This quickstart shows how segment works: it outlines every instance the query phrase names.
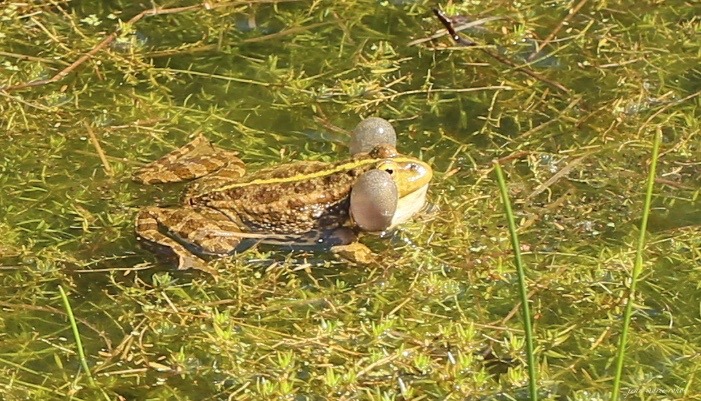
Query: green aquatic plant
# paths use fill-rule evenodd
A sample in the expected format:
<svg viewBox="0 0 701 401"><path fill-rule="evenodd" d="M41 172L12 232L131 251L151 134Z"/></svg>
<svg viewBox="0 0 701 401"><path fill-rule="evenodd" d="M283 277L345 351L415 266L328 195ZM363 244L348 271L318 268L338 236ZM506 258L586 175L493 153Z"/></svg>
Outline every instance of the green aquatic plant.
<svg viewBox="0 0 701 401"><path fill-rule="evenodd" d="M534 340L526 281L525 268L521 254L521 248L518 237L517 228L514 215L508 195L508 190L501 166L495 161L494 166L500 190L505 215L508 225L511 241L512 249L514 253L514 264L517 270L518 278L519 295L522 311L522 319L524 328L527 363L529 378L529 392L530 400L535 401L538 399L537 388L537 382Z"/></svg>
<svg viewBox="0 0 701 401"><path fill-rule="evenodd" d="M298 400L525 399L576 400L610 399L615 380L622 399L693 399L698 382L698 316L701 249L698 170L699 117L698 12L689 2L450 2L353 0L345 2L259 1L111 2L53 0L49 2L4 2L0 7L0 284L0 399L294 399ZM376 252L367 264L351 264L331 254L258 247L211 262L220 274L217 281L196 273L175 271L170 261L140 248L134 234L134 213L145 205L176 205L181 188L147 188L133 184L130 176L140 167L202 134L218 146L236 151L251 171L296 160L330 161L347 158L348 129L370 115L387 118L397 130L399 150L430 163L436 174L427 193L431 207L389 236L366 235L359 239ZM504 171L525 276L510 261L514 254L492 161L496 159ZM644 203L653 133L660 131L662 140L650 206ZM630 293L630 276L641 234L646 233L644 260L634 293ZM67 311L58 303L57 285L66 290L75 322L67 325ZM625 309L632 308L625 349L620 344ZM436 6L462 40L456 41L433 12ZM625 351L625 368L616 380L616 355ZM522 307L530 306L531 329L524 330ZM647 230L639 230L644 210L649 210ZM528 352L526 332L536 340Z"/></svg>
<svg viewBox="0 0 701 401"><path fill-rule="evenodd" d="M630 283L620 336L618 351L616 357L616 362L611 401L615 401L620 398L622 374L625 354L628 338L627 338L633 312L633 306L638 282L643 269L643 255L645 247L645 240L650 212L652 205L652 198L655 179L661 139L661 133L658 129L654 139L645 196L645 200L643 206L640 227L640 232L636 248L635 261L631 274Z"/></svg>

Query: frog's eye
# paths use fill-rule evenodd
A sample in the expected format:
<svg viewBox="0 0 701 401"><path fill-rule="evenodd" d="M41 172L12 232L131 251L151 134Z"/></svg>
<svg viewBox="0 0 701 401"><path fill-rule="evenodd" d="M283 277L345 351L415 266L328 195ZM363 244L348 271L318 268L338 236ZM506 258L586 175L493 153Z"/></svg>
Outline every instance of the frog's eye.
<svg viewBox="0 0 701 401"><path fill-rule="evenodd" d="M377 168L378 170L382 170L386 172L391 175L393 174L396 169L396 163L392 162L382 162Z"/></svg>

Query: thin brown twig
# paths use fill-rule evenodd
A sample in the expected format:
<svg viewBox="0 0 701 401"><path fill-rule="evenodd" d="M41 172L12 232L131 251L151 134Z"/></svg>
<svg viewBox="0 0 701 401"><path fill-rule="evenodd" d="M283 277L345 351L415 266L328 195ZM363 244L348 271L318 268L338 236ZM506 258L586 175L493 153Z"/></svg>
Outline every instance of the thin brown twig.
<svg viewBox="0 0 701 401"><path fill-rule="evenodd" d="M95 148L98 155L103 165L105 172L109 177L113 176L113 171L101 146L95 134L90 125L86 123L85 127L89 135L91 142Z"/></svg>
<svg viewBox="0 0 701 401"><path fill-rule="evenodd" d="M1 92L0 91L0 96L2 96L17 102L36 109L48 112L52 111L52 108L37 103L33 103L28 101L23 100L20 96L14 96L7 93Z"/></svg>
<svg viewBox="0 0 701 401"><path fill-rule="evenodd" d="M553 185L562 178L569 174L572 169L583 162L586 158L593 153L587 153L575 159L569 163L563 168L556 173L545 182L541 184L530 194L525 198L525 201L529 201L539 194L546 190Z"/></svg>
<svg viewBox="0 0 701 401"><path fill-rule="evenodd" d="M32 61L37 61L49 64L50 63L60 64L65 65L69 65L69 63L59 60L52 59L32 56L21 54L8 52L0 51L0 56L16 58L19 61L23 61L27 60Z"/></svg>
<svg viewBox="0 0 701 401"><path fill-rule="evenodd" d="M421 44L439 38L448 34L452 36L456 35L460 31L479 26L491 21L500 20L505 18L496 16L494 17L488 17L480 19L466 23L453 26L451 23L451 28L452 32L447 29L440 30L428 37L417 39L408 43L407 42L407 46L413 46ZM438 11L441 15L439 19L447 18L442 12ZM436 12L434 10L434 15ZM437 16L440 14L436 14Z"/></svg>
<svg viewBox="0 0 701 401"><path fill-rule="evenodd" d="M433 8L432 10L434 14L444 26L450 35L453 40L457 43L464 46L473 46L477 43L463 39L457 32L450 18L445 15L442 11L437 8Z"/></svg>
<svg viewBox="0 0 701 401"><path fill-rule="evenodd" d="M692 190L697 189L692 186L686 185L685 185L681 183L667 179L657 177L659 178L655 178L655 183L663 185L666 185L677 189Z"/></svg>
<svg viewBox="0 0 701 401"><path fill-rule="evenodd" d="M500 62L511 67L516 71L522 73L547 84L565 93L571 93L570 89L567 88L558 82L550 79L524 66L520 66L508 59L496 53L484 48L478 48L483 52L488 55Z"/></svg>
<svg viewBox="0 0 701 401"><path fill-rule="evenodd" d="M196 44L190 44L180 47L154 51L143 54L144 57L150 58L171 57L175 55L182 54L193 54L205 52L211 52L219 49L221 47L217 44L200 45Z"/></svg>
<svg viewBox="0 0 701 401"><path fill-rule="evenodd" d="M502 165L509 161L522 158L529 155L534 152L521 150L506 156L496 159L497 162ZM491 172L492 168L487 169Z"/></svg>
<svg viewBox="0 0 701 401"><path fill-rule="evenodd" d="M535 79L545 83L565 93L570 93L570 90L558 82L545 77L524 66L520 66L508 59L488 49L480 47L475 47L476 43L465 39L459 35L450 19L443 12L438 9L433 9L434 14L444 26L453 40L459 45L469 47L474 47L500 62L512 68L516 71L527 75Z"/></svg>
<svg viewBox="0 0 701 401"><path fill-rule="evenodd" d="M600 68L606 68L619 67L634 63L641 61L645 59L644 57L640 57L632 59L621 62L614 63L610 63L598 65L595 67Z"/></svg>
<svg viewBox="0 0 701 401"><path fill-rule="evenodd" d="M539 52L548 45L565 25L567 23L576 15L587 2L589 0L582 0L570 10L567 16L565 16L555 28L542 42L532 54L528 57L528 61L535 59Z"/></svg>
<svg viewBox="0 0 701 401"><path fill-rule="evenodd" d="M333 21L326 21L312 24L305 26L299 26L290 28L274 33L266 35L244 39L240 43L253 43L265 41L289 35L307 31L319 27L328 25L336 23Z"/></svg>

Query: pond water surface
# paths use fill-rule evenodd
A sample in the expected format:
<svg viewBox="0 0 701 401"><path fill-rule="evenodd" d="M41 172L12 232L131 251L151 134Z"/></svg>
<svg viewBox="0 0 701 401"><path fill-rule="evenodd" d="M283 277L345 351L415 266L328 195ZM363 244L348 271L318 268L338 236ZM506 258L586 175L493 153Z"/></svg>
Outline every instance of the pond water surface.
<svg viewBox="0 0 701 401"><path fill-rule="evenodd" d="M626 356L623 389L627 399L699 399L701 243L700 19L694 2L519 2L331 1L162 2L156 12L147 1L55 1L0 4L0 308L0 399L345 400L527 400L527 375L515 269L491 160L499 159L506 172L525 257L535 333L539 393L547 400L594 400L610 398L615 355L635 251L653 137L659 131L663 138L648 238ZM176 204L182 185L142 186L130 180L134 170L202 134L219 146L238 151L251 170L293 160L337 160L347 156L348 131L368 115L390 119L399 134L399 150L431 163L435 174L429 192L430 207L387 238L361 237L376 255L373 263L353 264L329 253L258 248L212 262L220 277L176 271L172 262L140 248L134 235L134 215L141 206ZM484 17L490 20L459 33L478 45L464 47L450 39L430 9L439 6L459 24ZM58 286L66 290L78 324L92 381L83 369ZM22 86L56 76L56 81Z"/></svg>

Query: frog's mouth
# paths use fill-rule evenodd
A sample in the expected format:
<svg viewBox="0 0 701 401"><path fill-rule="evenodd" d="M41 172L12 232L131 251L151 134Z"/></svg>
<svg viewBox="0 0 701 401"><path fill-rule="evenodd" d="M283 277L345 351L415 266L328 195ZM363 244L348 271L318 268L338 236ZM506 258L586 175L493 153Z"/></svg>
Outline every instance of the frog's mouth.
<svg viewBox="0 0 701 401"><path fill-rule="evenodd" d="M392 218L391 225L387 230L390 230L408 220L424 206L426 200L426 196L429 184L427 184L412 192L400 198L397 203L397 208Z"/></svg>

